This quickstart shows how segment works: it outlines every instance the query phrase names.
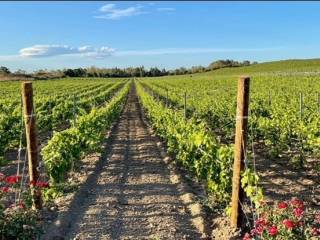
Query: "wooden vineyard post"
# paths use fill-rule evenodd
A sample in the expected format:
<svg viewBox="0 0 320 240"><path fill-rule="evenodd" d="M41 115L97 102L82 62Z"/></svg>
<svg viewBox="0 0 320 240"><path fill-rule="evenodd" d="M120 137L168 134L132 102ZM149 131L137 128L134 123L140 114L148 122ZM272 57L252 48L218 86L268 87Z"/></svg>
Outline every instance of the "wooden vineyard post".
<svg viewBox="0 0 320 240"><path fill-rule="evenodd" d="M31 184L30 184L32 199L32 208L38 210L42 208L42 204L41 193L40 189L36 189L35 186L39 178L38 163L38 151L37 130L36 121L34 109L33 104L33 91L31 82L24 82L22 85L23 107L24 118L25 124L27 145L29 173L29 179Z"/></svg>
<svg viewBox="0 0 320 240"><path fill-rule="evenodd" d="M244 168L245 153L246 149L247 133L248 116L249 100L249 93L250 77L241 77L238 82L237 106L236 121L235 149L234 156L233 174L232 183L232 193L231 226L235 228L244 226L244 213L242 208L242 204L244 199L244 192L241 186L241 172Z"/></svg>
<svg viewBox="0 0 320 240"><path fill-rule="evenodd" d="M185 90L184 95L184 117L186 121L187 118L187 93Z"/></svg>

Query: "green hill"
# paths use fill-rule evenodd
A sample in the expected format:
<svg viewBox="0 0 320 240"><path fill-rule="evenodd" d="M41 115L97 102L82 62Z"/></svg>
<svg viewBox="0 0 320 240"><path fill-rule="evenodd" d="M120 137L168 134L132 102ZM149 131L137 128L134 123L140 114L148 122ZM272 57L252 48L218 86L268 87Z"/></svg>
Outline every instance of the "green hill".
<svg viewBox="0 0 320 240"><path fill-rule="evenodd" d="M227 79L231 77L236 80L240 75L257 76L264 76L280 75L284 77L316 75L316 76L320 76L320 59L300 59L298 60L286 60L276 61L261 63L253 65L241 67L228 67L201 73L188 74L184 75L174 75L159 77L153 77L147 79L160 79L164 78L180 80L193 79L203 79L201 80L210 79Z"/></svg>
<svg viewBox="0 0 320 240"><path fill-rule="evenodd" d="M267 62L249 66L243 67L238 67L218 69L218 70L211 71L211 73L222 74L230 73L230 74L234 73L237 74L256 73L279 72L287 73L290 72L319 72L320 70L320 59L300 59L298 60L283 60L279 61Z"/></svg>

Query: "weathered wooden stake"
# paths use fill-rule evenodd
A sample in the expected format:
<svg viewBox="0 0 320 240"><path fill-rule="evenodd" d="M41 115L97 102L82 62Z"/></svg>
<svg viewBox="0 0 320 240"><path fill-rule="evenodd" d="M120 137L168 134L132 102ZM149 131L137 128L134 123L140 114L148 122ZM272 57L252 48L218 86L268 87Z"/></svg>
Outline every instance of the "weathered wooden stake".
<svg viewBox="0 0 320 240"><path fill-rule="evenodd" d="M300 95L300 119L304 118L303 117L303 94L301 91L299 95Z"/></svg>
<svg viewBox="0 0 320 240"><path fill-rule="evenodd" d="M22 85L22 92L23 100L24 116L26 133L27 147L28 156L29 176L30 183L37 183L39 178L38 163L38 149L37 132L36 119L33 104L33 91L31 82L24 82ZM36 189L34 184L30 185L32 200L32 208L38 210L42 208L42 202L41 193L40 189Z"/></svg>
<svg viewBox="0 0 320 240"><path fill-rule="evenodd" d="M236 121L236 127L234 161L233 169L232 190L232 199L231 222L231 226L235 228L239 227L243 227L244 223L244 213L242 208L242 204L244 199L244 192L241 186L241 172L244 168L244 163L246 147L247 135L248 114L249 102L249 93L250 77L241 77L238 82L237 106Z"/></svg>
<svg viewBox="0 0 320 240"><path fill-rule="evenodd" d="M184 95L184 117L186 121L187 118L187 93L185 90Z"/></svg>

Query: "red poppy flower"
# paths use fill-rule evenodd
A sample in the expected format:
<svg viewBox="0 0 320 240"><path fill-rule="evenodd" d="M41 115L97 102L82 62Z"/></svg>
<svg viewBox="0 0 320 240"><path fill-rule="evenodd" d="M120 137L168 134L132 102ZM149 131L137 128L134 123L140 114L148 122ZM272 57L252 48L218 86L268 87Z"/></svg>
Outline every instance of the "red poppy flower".
<svg viewBox="0 0 320 240"><path fill-rule="evenodd" d="M278 209L286 209L288 206L289 205L285 202L280 202L278 205Z"/></svg>
<svg viewBox="0 0 320 240"><path fill-rule="evenodd" d="M275 227L274 225L270 227L268 231L268 233L272 236L274 236L278 234L278 230L276 226Z"/></svg>
<svg viewBox="0 0 320 240"><path fill-rule="evenodd" d="M255 223L256 226L263 226L267 224L267 221L266 220L261 218L262 219L258 219Z"/></svg>
<svg viewBox="0 0 320 240"><path fill-rule="evenodd" d="M31 181L30 182L30 186L34 186L42 188L48 188L49 187L49 183L40 181L36 182L33 180Z"/></svg>
<svg viewBox="0 0 320 240"><path fill-rule="evenodd" d="M285 219L285 221L284 219L282 223L285 225L286 228L290 229L294 228L295 225L294 222L288 219Z"/></svg>
<svg viewBox="0 0 320 240"><path fill-rule="evenodd" d="M10 188L7 186L3 186L5 187L1 187L1 191L7 193L9 192Z"/></svg>
<svg viewBox="0 0 320 240"><path fill-rule="evenodd" d="M303 209L299 208L295 208L297 209L294 209L294 215L298 218L300 218L303 214L304 213Z"/></svg>
<svg viewBox="0 0 320 240"><path fill-rule="evenodd" d="M249 233L246 233L243 238L243 240L251 240L251 237Z"/></svg>
<svg viewBox="0 0 320 240"><path fill-rule="evenodd" d="M10 176L9 176L5 178L5 182L9 184L14 184L18 183L21 178L21 176L12 175Z"/></svg>
<svg viewBox="0 0 320 240"><path fill-rule="evenodd" d="M315 227L313 227L311 231L311 234L314 236L316 236L320 235L320 229L318 229Z"/></svg>
<svg viewBox="0 0 320 240"><path fill-rule="evenodd" d="M30 181L29 185L31 186L35 186L36 182L33 180L31 181Z"/></svg>
<svg viewBox="0 0 320 240"><path fill-rule="evenodd" d="M45 182L37 182L36 185L37 187L44 188L48 188L49 187L49 183Z"/></svg>
<svg viewBox="0 0 320 240"><path fill-rule="evenodd" d="M254 227L250 232L252 236L254 236L258 234L256 229Z"/></svg>
<svg viewBox="0 0 320 240"><path fill-rule="evenodd" d="M291 205L296 208L300 208L303 209L304 208L304 204L303 201L300 200L296 198L291 200Z"/></svg>
<svg viewBox="0 0 320 240"><path fill-rule="evenodd" d="M26 205L25 207L25 204L22 202L19 203L19 208L24 209L25 209Z"/></svg>
<svg viewBox="0 0 320 240"><path fill-rule="evenodd" d="M256 226L255 229L255 233L259 235L261 235L262 234L264 230L264 226L262 225L258 225L260 226Z"/></svg>

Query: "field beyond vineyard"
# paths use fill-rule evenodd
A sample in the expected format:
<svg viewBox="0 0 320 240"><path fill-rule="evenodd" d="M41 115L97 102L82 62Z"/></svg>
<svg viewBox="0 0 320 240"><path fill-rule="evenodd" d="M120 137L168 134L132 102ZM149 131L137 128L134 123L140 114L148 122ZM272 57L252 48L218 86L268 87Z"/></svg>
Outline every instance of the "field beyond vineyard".
<svg viewBox="0 0 320 240"><path fill-rule="evenodd" d="M3 227L2 238L10 239L18 233L21 239L33 239L37 236L44 239L122 239L232 239L241 239L259 219L265 217L267 206L277 208L279 202L290 205L267 220L276 222L290 217L295 227L294 231L282 226L276 230L286 239L320 239L320 220L315 218L320 210L320 59L306 60L290 60L265 63L244 67L227 68L195 74L147 78L118 79L100 78L72 78L40 81L33 81L34 97L34 113L37 122L40 163L38 169L40 177L35 184L42 194L43 210L39 212L31 209L33 203L30 194L24 116L21 100L21 81L0 81L0 174L2 212L0 223ZM245 167L241 172L241 184L246 196L241 206L245 215L243 232L234 231L229 225L231 206L233 165L235 148L236 117L238 80L242 75L250 76L249 105L247 136L247 144L243 146ZM262 230L265 238L271 237L270 231ZM296 208L294 204L303 200L303 207ZM8 206L13 203L15 208Z"/></svg>

